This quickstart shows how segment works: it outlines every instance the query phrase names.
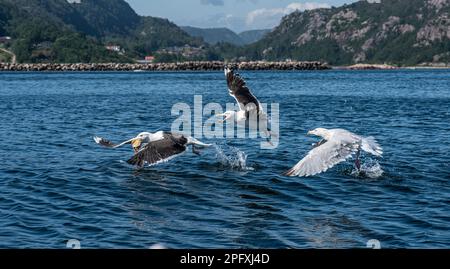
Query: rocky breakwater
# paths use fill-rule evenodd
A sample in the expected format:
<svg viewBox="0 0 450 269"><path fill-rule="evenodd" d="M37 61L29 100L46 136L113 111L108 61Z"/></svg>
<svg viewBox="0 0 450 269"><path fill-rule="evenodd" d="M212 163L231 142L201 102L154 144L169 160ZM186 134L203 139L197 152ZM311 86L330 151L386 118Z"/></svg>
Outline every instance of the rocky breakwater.
<svg viewBox="0 0 450 269"><path fill-rule="evenodd" d="M357 64L350 66L346 67L346 69L351 70L391 70L398 69L398 67L384 64Z"/></svg>
<svg viewBox="0 0 450 269"><path fill-rule="evenodd" d="M140 64L136 63L83 63L67 64L45 63L24 64L0 63L0 71L51 71L62 72L66 71L71 72L96 71L215 71L222 70L226 64L241 70L323 70L330 69L329 65L319 62L298 62L294 61L288 62L267 62L263 61L253 62L226 63L219 61L200 61L198 62L161 63Z"/></svg>

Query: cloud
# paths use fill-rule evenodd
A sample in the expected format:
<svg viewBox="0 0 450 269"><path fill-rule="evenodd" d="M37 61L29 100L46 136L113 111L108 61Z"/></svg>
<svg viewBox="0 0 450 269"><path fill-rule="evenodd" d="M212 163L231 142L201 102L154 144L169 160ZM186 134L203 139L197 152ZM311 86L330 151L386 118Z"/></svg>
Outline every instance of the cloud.
<svg viewBox="0 0 450 269"><path fill-rule="evenodd" d="M224 6L224 0L200 0L201 4L204 5L222 6ZM238 2L249 2L255 4L256 4L260 1L258 0L235 0Z"/></svg>
<svg viewBox="0 0 450 269"><path fill-rule="evenodd" d="M254 10L248 13L246 17L246 23L247 27L252 28L271 28L277 25L282 17L293 12L297 10L303 11L306 10L310 10L320 8L330 8L331 6L326 3L316 3L308 2L304 3L294 2L283 8L272 8L274 9L263 8Z"/></svg>
<svg viewBox="0 0 450 269"><path fill-rule="evenodd" d="M225 27L239 33L240 32L248 30L265 29L271 29L279 25L281 18L286 15L298 10L303 11L318 8L328 8L332 6L325 3L312 3L308 2L304 3L294 2L284 7L276 8L263 8L254 10L248 13L244 13L243 15L232 14L224 12L214 14L206 16L184 18L176 21L178 25L186 25L203 28L208 28ZM216 6L225 1L223 0L201 0L202 4L212 5L212 2L216 2ZM241 2L255 3L260 0L230 0L230 2L238 3Z"/></svg>
<svg viewBox="0 0 450 269"><path fill-rule="evenodd" d="M224 6L224 0L201 0L201 4L206 5L220 6Z"/></svg>
<svg viewBox="0 0 450 269"><path fill-rule="evenodd" d="M286 10L290 13L297 10L303 11L306 10L311 10L321 8L328 8L332 7L328 4L326 3L317 3L308 2L304 3L293 3L289 4L286 8Z"/></svg>
<svg viewBox="0 0 450 269"><path fill-rule="evenodd" d="M255 4L259 3L259 0L238 0L238 2L250 2L254 4Z"/></svg>

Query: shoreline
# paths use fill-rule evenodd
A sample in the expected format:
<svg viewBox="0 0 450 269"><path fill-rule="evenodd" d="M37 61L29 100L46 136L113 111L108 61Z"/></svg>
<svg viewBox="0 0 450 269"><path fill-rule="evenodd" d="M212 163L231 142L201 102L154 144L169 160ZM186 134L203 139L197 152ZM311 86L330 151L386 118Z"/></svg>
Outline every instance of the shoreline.
<svg viewBox="0 0 450 269"><path fill-rule="evenodd" d="M357 65L345 66L332 66L333 71L334 70L411 70L422 69L439 70L443 70L450 69L450 65L427 65L405 66L396 66L384 64L355 64Z"/></svg>
<svg viewBox="0 0 450 269"><path fill-rule="evenodd" d="M189 71L193 72L222 71L225 65L232 66L238 70L253 71L302 71L341 70L351 71L392 70L450 70L450 65L426 65L408 66L400 67L383 64L359 64L348 66L331 66L325 63L316 61L312 62L303 61L281 62L273 62L257 61L251 62L229 63L218 61L200 61L196 62L165 63L152 63L148 64L128 63L80 63L70 64L48 63L0 63L0 72L153 72L176 71Z"/></svg>

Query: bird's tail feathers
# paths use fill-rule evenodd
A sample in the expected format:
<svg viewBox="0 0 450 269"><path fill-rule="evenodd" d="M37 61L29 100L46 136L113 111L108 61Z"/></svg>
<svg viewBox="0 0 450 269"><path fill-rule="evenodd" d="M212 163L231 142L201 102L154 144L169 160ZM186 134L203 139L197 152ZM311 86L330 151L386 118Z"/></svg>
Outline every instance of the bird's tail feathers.
<svg viewBox="0 0 450 269"><path fill-rule="evenodd" d="M211 144L206 144L198 140L193 137L188 137L187 140L188 138L188 143L186 144L191 145L193 145L201 147L209 147L213 145Z"/></svg>
<svg viewBox="0 0 450 269"><path fill-rule="evenodd" d="M382 156L383 152L383 150L382 148L375 139L375 138L371 136L372 137L366 137L362 139L362 143L361 146L362 150L363 150L373 155L378 156Z"/></svg>

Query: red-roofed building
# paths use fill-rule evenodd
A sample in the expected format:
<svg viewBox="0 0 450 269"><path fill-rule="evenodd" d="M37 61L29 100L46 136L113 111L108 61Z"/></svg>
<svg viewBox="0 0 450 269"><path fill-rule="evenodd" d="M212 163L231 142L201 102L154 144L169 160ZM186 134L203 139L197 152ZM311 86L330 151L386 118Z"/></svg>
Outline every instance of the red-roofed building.
<svg viewBox="0 0 450 269"><path fill-rule="evenodd" d="M145 61L152 62L156 59L155 58L154 56L146 56L145 59Z"/></svg>

